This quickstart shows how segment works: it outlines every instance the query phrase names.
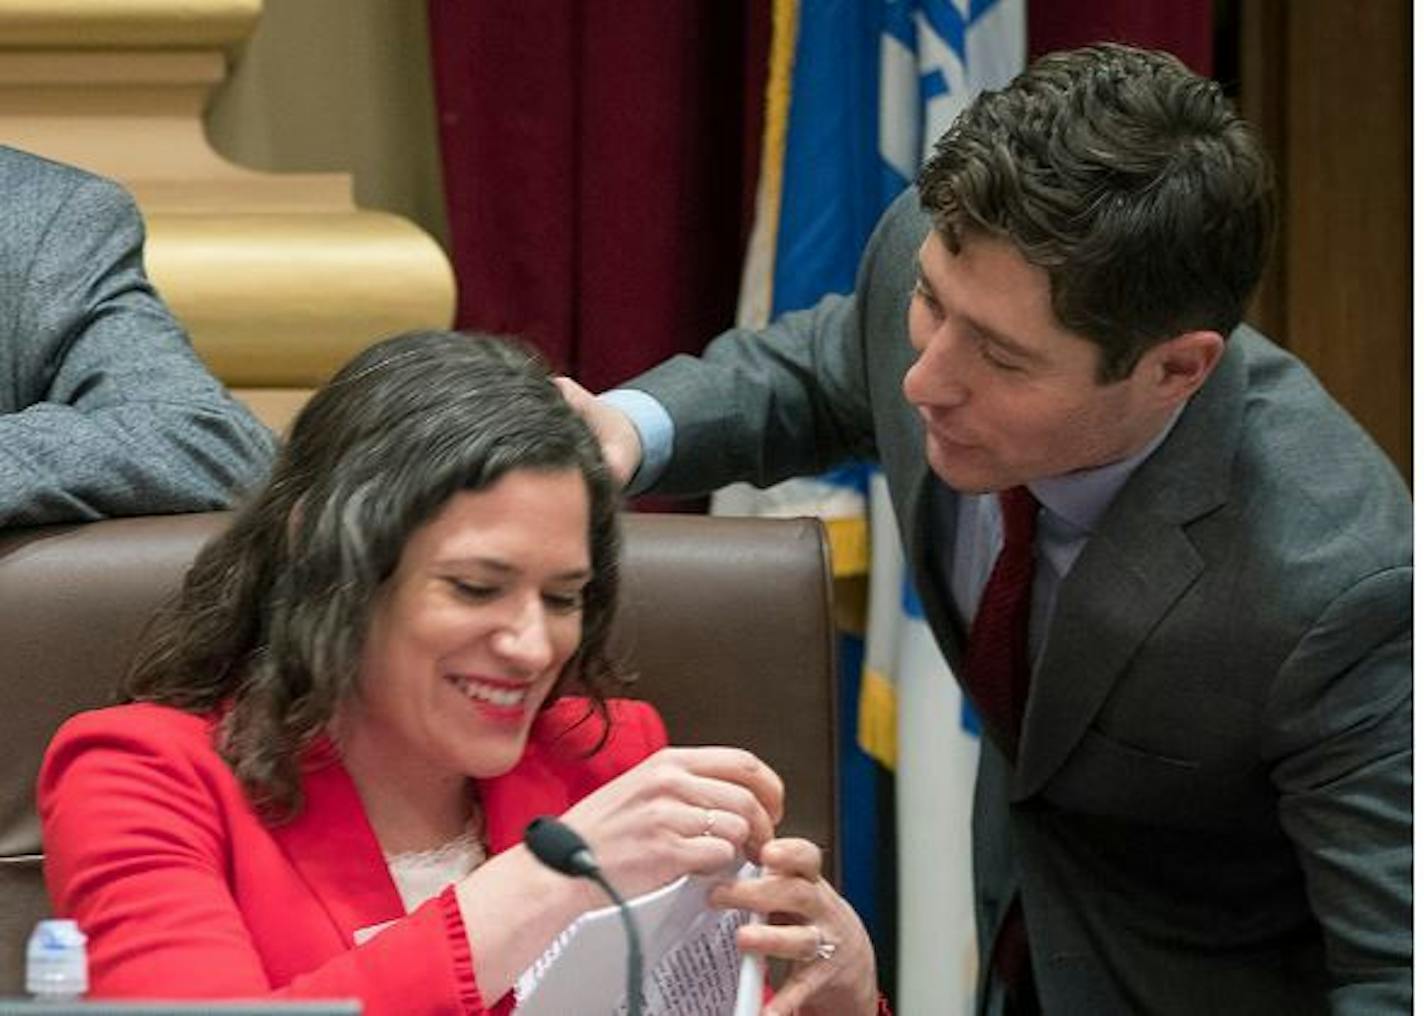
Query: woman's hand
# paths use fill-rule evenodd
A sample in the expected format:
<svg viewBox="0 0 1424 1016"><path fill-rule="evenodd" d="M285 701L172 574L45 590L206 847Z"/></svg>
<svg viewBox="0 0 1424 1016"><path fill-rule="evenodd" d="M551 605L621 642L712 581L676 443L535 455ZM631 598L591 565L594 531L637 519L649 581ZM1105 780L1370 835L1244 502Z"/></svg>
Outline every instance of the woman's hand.
<svg viewBox="0 0 1424 1016"><path fill-rule="evenodd" d="M782 783L773 771L751 753L733 748L664 748L590 794L560 817L586 840L608 880L627 897L649 891L691 871L713 872L729 864L739 851L754 858L782 816ZM605 903L601 891L586 879L570 879L547 869L522 843L495 856L456 884L456 898L467 929L479 929L472 946L479 959L475 977L485 999L500 998L544 948L578 914Z"/></svg>
<svg viewBox="0 0 1424 1016"><path fill-rule="evenodd" d="M876 1013L878 1002L874 955L868 935L854 910L821 875L821 851L805 839L786 838L769 841L760 849L762 876L725 883L712 890L708 901L716 907L744 909L768 916L769 923L748 924L737 931L738 946L745 952L792 960L792 973L763 1012L769 1016L788 1016L793 1013L820 1013L847 1016Z"/></svg>
<svg viewBox="0 0 1424 1016"><path fill-rule="evenodd" d="M739 853L753 859L774 834L774 826L782 816L783 786L775 772L748 751L730 748L665 748L605 785L568 810L561 819L585 838L609 881L629 897L651 890L689 872L713 872L731 863Z"/></svg>

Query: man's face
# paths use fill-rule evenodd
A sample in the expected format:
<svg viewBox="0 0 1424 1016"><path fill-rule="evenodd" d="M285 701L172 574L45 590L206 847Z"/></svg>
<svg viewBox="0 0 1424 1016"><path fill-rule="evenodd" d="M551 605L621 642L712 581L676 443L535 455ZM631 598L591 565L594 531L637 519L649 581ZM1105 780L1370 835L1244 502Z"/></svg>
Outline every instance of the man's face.
<svg viewBox="0 0 1424 1016"><path fill-rule="evenodd" d="M917 357L902 380L905 396L919 412L926 429L926 454L931 468L947 485L965 492L995 491L1044 477L1095 467L1128 456L1158 432L1168 417L1141 365L1127 379L1107 384L1098 382L1099 348L1060 324L1052 310L1048 274L1025 261L1009 241L987 236L969 236L956 256L933 229L918 253L918 279L908 313L908 333Z"/></svg>

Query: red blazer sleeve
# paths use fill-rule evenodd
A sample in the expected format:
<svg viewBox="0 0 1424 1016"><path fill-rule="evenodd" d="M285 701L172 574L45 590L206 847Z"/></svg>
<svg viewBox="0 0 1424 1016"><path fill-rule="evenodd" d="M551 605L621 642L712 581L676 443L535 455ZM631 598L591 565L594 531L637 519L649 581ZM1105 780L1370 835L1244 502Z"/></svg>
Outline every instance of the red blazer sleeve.
<svg viewBox="0 0 1424 1016"><path fill-rule="evenodd" d="M57 913L75 918L90 937L91 994L98 997L359 998L367 1016L409 1014L476 1014L486 1012L475 987L465 932L451 892L432 900L364 945L351 948L311 902L270 836L265 836L226 766L207 744L207 721L158 707L136 705L77 716L61 729L47 754L38 789L46 854L46 877ZM325 949L325 959L284 983L275 982L265 957L254 942L249 920L278 920L289 916L291 949L315 955ZM250 902L243 903L237 891L242 883L255 883Z"/></svg>

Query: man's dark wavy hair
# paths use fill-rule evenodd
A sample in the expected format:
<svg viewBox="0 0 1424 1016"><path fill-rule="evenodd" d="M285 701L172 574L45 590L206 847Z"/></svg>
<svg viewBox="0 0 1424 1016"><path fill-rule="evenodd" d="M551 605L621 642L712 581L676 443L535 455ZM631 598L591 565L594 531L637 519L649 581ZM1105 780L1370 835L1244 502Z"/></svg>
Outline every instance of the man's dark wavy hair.
<svg viewBox="0 0 1424 1016"><path fill-rule="evenodd" d="M1002 90L980 93L939 141L918 182L922 203L952 253L976 233L1009 239L1029 263L1047 270L1055 313L1064 326L1101 346L1100 381L1107 382L1128 376L1146 349L1179 333L1205 328L1227 336L1239 323L1265 265L1274 219L1270 164L1253 130L1234 111L1216 83L1196 75L1169 54L1107 43L1042 57Z"/></svg>
<svg viewBox="0 0 1424 1016"><path fill-rule="evenodd" d="M618 497L594 436L558 392L546 367L533 352L507 339L448 332L404 334L373 345L348 363L302 410L264 488L236 514L231 526L201 551L175 599L160 613L121 688L122 699L159 702L198 713L226 708L217 746L255 804L284 818L301 807L300 766L302 751L327 728L340 705L356 693L361 652L378 592L395 571L408 539L459 492L484 490L513 470L578 470L589 492L591 580L585 590L581 642L549 698L576 687L592 696L601 720L607 721L601 690L616 677L607 647L618 587Z"/></svg>

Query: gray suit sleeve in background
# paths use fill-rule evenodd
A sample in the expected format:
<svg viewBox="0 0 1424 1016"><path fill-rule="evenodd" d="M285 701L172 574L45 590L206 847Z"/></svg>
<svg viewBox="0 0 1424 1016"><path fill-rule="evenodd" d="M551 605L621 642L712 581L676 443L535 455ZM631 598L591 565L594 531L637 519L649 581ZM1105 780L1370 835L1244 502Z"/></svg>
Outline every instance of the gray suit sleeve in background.
<svg viewBox="0 0 1424 1016"><path fill-rule="evenodd" d="M186 333L154 292L143 269L143 223L129 195L108 180L0 148L0 181L5 184L0 212L0 482L0 527L94 519L112 516L206 510L226 507L265 476L275 445L273 436L209 373L193 351Z"/></svg>

